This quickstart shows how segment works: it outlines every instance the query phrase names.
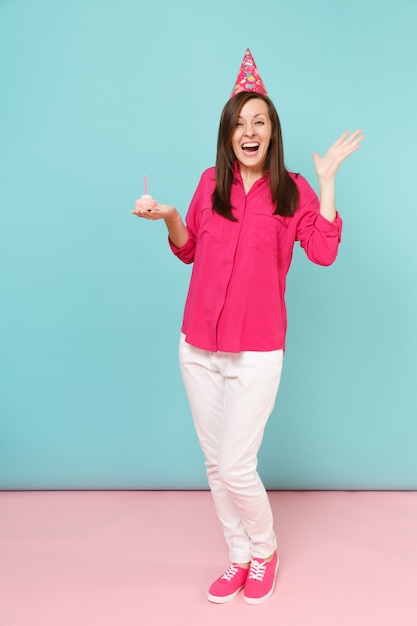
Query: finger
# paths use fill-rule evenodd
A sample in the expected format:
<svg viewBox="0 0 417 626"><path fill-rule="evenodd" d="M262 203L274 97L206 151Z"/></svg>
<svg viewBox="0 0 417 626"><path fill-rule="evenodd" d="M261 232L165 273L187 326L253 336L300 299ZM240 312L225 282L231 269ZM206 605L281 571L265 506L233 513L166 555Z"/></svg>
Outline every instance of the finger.
<svg viewBox="0 0 417 626"><path fill-rule="evenodd" d="M361 130L357 130L348 137L346 138L345 142L348 143L354 143L358 140L361 135L362 131Z"/></svg>
<svg viewBox="0 0 417 626"><path fill-rule="evenodd" d="M363 140L364 136L361 131L356 131L349 139L346 143L344 147L344 149L350 153L356 150L360 147L361 141Z"/></svg>
<svg viewBox="0 0 417 626"><path fill-rule="evenodd" d="M141 208L134 208L132 211L132 213L139 215L143 213L145 211Z"/></svg>
<svg viewBox="0 0 417 626"><path fill-rule="evenodd" d="M142 209L135 209L130 212L140 218L148 218L148 216L147 212Z"/></svg>
<svg viewBox="0 0 417 626"><path fill-rule="evenodd" d="M359 148L360 143L364 138L365 136L362 131L363 130L357 130L352 136L352 142L358 146Z"/></svg>
<svg viewBox="0 0 417 626"><path fill-rule="evenodd" d="M336 140L332 147L338 147L343 144L343 143L349 135L352 132L349 130L347 130Z"/></svg>
<svg viewBox="0 0 417 626"><path fill-rule="evenodd" d="M352 133L350 130L344 132L335 142L332 147L335 148L345 145L349 145L353 143L359 142L365 137L360 129Z"/></svg>
<svg viewBox="0 0 417 626"><path fill-rule="evenodd" d="M349 147L355 145L359 145L359 144L362 140L364 137L362 130L358 130L353 133L352 133L350 137L346 138L345 143L345 145Z"/></svg>

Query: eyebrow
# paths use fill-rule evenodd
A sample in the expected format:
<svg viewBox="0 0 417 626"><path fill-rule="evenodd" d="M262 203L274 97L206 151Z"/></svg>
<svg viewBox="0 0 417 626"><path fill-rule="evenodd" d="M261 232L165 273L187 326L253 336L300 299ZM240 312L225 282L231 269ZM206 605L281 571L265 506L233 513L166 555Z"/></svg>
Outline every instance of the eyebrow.
<svg viewBox="0 0 417 626"><path fill-rule="evenodd" d="M266 117L266 114L265 114L261 112L259 113L254 115L253 118L255 118L259 116L263 116ZM237 119L245 119L240 115L239 114Z"/></svg>

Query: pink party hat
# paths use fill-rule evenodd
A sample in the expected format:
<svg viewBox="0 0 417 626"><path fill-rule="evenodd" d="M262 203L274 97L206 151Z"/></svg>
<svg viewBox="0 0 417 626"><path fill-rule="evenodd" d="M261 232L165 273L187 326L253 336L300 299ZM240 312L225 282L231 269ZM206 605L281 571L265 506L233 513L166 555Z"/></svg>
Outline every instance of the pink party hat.
<svg viewBox="0 0 417 626"><path fill-rule="evenodd" d="M262 80L259 74L251 52L249 48L247 48L239 71L231 97L243 91L251 91L265 95L267 95L267 93Z"/></svg>

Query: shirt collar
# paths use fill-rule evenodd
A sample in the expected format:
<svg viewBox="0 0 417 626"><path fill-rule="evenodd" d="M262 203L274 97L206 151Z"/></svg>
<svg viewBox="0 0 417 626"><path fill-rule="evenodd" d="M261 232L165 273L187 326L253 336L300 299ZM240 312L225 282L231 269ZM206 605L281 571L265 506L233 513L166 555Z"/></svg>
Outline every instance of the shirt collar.
<svg viewBox="0 0 417 626"><path fill-rule="evenodd" d="M234 183L243 182L242 179L239 168L239 165L237 160L236 159L233 163L233 181ZM259 180L269 180L269 171L266 171L263 175Z"/></svg>

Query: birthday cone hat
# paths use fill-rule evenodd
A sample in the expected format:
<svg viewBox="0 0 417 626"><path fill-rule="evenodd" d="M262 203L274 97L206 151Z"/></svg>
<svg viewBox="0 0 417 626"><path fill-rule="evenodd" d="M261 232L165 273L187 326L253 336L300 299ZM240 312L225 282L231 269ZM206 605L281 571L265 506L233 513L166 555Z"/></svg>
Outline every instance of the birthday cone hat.
<svg viewBox="0 0 417 626"><path fill-rule="evenodd" d="M259 74L251 52L249 48L247 48L239 71L231 97L243 91L252 91L260 94L267 95L267 93L262 80Z"/></svg>

